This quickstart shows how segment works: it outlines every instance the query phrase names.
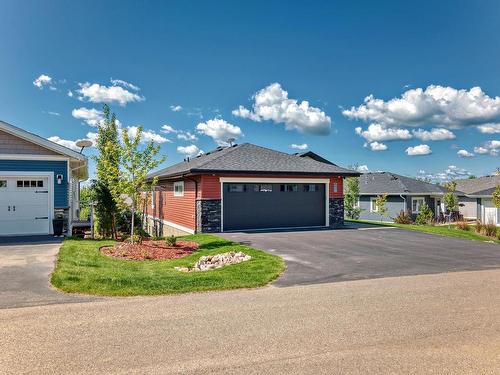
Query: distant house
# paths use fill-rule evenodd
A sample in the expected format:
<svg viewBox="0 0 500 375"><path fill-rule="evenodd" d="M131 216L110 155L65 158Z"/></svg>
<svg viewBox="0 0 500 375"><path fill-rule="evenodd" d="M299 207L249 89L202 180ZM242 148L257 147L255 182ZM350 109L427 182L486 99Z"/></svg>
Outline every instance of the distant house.
<svg viewBox="0 0 500 375"><path fill-rule="evenodd" d="M53 234L53 224L52 219L60 217L64 219L66 228L69 234L74 220L78 218L79 208L79 182L86 179L88 175L87 159L84 155L7 123L0 121L0 236L20 235Z"/></svg>
<svg viewBox="0 0 500 375"><path fill-rule="evenodd" d="M391 222L402 211L409 211L414 220L419 212L424 202L430 207L436 218L445 210L442 197L448 190L442 186L399 175L391 172L377 172L375 173L364 173L359 179L360 196L359 201L359 207L361 210L360 219L367 220L379 220ZM382 217L377 211L375 203L377 196L388 193L387 200L387 216Z"/></svg>
<svg viewBox="0 0 500 375"><path fill-rule="evenodd" d="M500 210L495 207L492 201L492 195L497 185L500 185L500 176L486 176L473 179L457 180L457 189L465 193L466 197L458 197L461 205L460 210L465 218L479 220L484 223L492 223L500 226Z"/></svg>
<svg viewBox="0 0 500 375"><path fill-rule="evenodd" d="M155 235L161 235L265 229L309 227L335 227L343 224L344 217L343 204L343 178L347 176L360 176L358 172L339 167L311 152L300 154L289 154L246 143L224 148L220 147L215 150L184 161L151 174L150 178L157 177L159 181L151 201L145 209L146 219L146 230Z"/></svg>

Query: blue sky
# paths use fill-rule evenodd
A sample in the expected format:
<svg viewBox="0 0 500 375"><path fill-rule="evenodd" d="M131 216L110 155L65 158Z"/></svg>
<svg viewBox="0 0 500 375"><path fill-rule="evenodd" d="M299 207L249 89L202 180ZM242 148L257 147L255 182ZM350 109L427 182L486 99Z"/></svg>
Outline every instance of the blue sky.
<svg viewBox="0 0 500 375"><path fill-rule="evenodd" d="M162 152L168 156L166 164L180 161L189 153L211 150L231 137L288 152L296 151L289 145L304 145L340 165L361 164L374 171L383 169L415 177L421 171L443 178L468 173L479 175L491 173L499 166L500 136L500 77L498 63L500 59L500 2L494 1L470 2L466 1L372 2L296 1L206 2L72 1L1 1L0 8L2 31L0 47L0 119L68 145L75 140L92 136L104 102L109 102L124 129L143 125L151 138L162 141Z"/></svg>

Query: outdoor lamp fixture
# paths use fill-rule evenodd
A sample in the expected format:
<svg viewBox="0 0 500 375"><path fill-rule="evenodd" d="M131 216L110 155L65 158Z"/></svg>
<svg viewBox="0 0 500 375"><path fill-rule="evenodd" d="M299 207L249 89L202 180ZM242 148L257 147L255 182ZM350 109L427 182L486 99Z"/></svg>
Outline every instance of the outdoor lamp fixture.
<svg viewBox="0 0 500 375"><path fill-rule="evenodd" d="M63 175L61 174L57 174L56 176L57 184L60 185L62 184L63 179Z"/></svg>

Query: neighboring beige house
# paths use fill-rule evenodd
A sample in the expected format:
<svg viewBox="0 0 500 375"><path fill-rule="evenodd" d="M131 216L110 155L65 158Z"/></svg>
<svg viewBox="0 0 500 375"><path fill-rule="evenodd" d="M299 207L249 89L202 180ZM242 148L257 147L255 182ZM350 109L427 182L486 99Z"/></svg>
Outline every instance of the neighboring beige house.
<svg viewBox="0 0 500 375"><path fill-rule="evenodd" d="M493 223L500 227L500 209L496 208L492 201L492 195L497 185L500 185L500 176L486 176L473 179L457 180L457 191L463 192L466 196L459 196L460 212L466 218L472 220L479 220L484 223Z"/></svg>

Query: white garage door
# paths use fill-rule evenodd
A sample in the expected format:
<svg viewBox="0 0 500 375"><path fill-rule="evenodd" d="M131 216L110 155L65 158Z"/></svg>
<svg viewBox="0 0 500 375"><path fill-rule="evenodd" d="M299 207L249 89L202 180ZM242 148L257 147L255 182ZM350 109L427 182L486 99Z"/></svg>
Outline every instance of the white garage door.
<svg viewBox="0 0 500 375"><path fill-rule="evenodd" d="M48 177L35 177L31 176L19 177L0 177L0 235L48 234L50 229L49 214L49 202Z"/></svg>

